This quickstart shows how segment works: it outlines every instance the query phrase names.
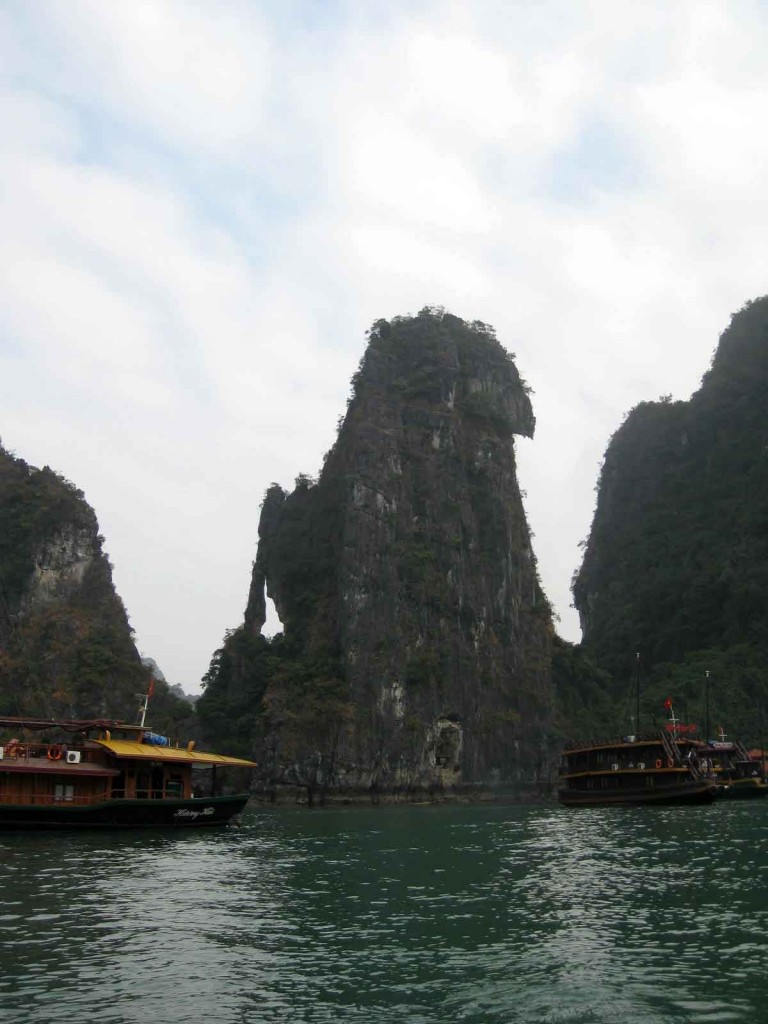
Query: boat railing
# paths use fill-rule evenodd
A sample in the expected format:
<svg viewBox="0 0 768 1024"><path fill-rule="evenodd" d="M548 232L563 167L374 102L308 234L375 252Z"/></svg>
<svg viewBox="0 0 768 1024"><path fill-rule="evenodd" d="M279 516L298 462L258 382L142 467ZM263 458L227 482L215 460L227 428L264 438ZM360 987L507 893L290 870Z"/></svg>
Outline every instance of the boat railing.
<svg viewBox="0 0 768 1024"><path fill-rule="evenodd" d="M70 748L66 744L31 742L6 742L5 744L0 743L3 753L2 761L20 760L26 762L33 760L47 760L53 762L66 762L69 749L78 749L80 753L80 761L88 761L92 759L89 753L78 748Z"/></svg>
<svg viewBox="0 0 768 1024"><path fill-rule="evenodd" d="M183 787L179 787L174 784L169 784L164 788L151 789L145 788L137 788L134 795L136 799L158 799L183 798L184 794ZM125 796L125 790L113 790L113 796Z"/></svg>
<svg viewBox="0 0 768 1024"><path fill-rule="evenodd" d="M56 796L52 794L34 794L19 792L3 793L0 797L0 801L4 804L46 806L58 806L65 805L84 806L104 802L109 798L107 791L80 796Z"/></svg>

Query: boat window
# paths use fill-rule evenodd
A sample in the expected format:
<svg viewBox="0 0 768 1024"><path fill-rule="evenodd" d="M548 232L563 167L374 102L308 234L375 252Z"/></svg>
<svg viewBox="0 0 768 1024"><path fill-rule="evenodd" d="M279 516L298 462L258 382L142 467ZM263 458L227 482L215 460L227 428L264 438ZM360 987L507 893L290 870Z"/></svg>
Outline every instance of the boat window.
<svg viewBox="0 0 768 1024"><path fill-rule="evenodd" d="M54 801L72 801L74 797L74 785L56 784L54 791Z"/></svg>
<svg viewBox="0 0 768 1024"><path fill-rule="evenodd" d="M181 776L177 774L171 774L169 781L166 784L166 796L181 797L183 794L183 781Z"/></svg>
<svg viewBox="0 0 768 1024"><path fill-rule="evenodd" d="M163 797L164 781L164 772L162 766L158 765L152 766L151 777L151 793L152 797L158 799Z"/></svg>

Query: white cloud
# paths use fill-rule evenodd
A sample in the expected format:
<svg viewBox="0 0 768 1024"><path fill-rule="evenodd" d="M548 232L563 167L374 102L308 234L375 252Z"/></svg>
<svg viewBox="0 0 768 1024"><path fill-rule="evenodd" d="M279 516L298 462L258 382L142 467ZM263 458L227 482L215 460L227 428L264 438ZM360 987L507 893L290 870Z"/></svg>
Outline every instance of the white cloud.
<svg viewBox="0 0 768 1024"><path fill-rule="evenodd" d="M44 52L56 51L57 59L38 71L59 94L102 116L107 116L143 134L151 144L181 148L188 154L196 153L201 159L235 160L263 130L267 116L266 104L273 72L271 35L254 4L232 2L211 7L193 0L138 0L129 4L107 4L92 0L53 0L42 8L32 8L28 15L36 14L32 24L41 33Z"/></svg>
<svg viewBox="0 0 768 1024"><path fill-rule="evenodd" d="M33 463L49 462L82 487L97 511L141 648L156 658L170 679L193 688L227 627L237 624L245 604L261 495L270 482L319 471L371 321L435 304L493 324L535 390L537 439L519 444L520 472L546 588L575 637L567 587L592 510L597 467L608 438L630 406L668 391L685 398L696 385L731 311L766 288L764 173L768 144L760 131L767 18L759 7L712 2L487 4L349 5L305 23L301 4L280 9L247 4L52 2L0 10L0 92L3 253L0 257L0 385L3 439Z"/></svg>

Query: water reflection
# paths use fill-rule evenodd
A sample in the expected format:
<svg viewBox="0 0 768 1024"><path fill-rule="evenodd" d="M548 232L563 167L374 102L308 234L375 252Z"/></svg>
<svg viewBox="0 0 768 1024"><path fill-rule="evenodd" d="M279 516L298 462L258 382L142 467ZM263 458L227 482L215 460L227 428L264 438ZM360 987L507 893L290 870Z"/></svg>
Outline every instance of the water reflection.
<svg viewBox="0 0 768 1024"><path fill-rule="evenodd" d="M240 830L130 835L114 834L0 835L0 1008L6 1020L51 1021L71 1015L108 1022L143 1022L152 1006L171 1010L176 1021L245 1022L513 1022L666 1024L739 1021L758 1016L768 985L764 979L766 912L759 873L767 826L762 807L732 804L703 808L568 810L550 807L384 808L374 811L250 812Z"/></svg>

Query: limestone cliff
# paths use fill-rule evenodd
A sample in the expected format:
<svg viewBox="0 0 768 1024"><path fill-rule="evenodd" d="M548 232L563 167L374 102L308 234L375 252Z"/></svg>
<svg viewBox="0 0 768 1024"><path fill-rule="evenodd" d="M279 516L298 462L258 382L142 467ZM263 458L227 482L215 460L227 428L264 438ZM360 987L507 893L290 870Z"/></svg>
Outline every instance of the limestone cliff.
<svg viewBox="0 0 768 1024"><path fill-rule="evenodd" d="M610 441L601 474L597 506L582 565L574 581L574 598L582 621L584 648L623 685L631 674L635 653L640 652L646 676L658 677L659 687L654 699L659 707L664 696L690 694L690 714L699 715L706 671L717 691L716 707L729 713L730 727L743 720L743 736L756 727L755 709L762 701L768 641L768 441L765 416L768 399L768 297L746 304L723 334L700 389L686 402L644 402L632 411Z"/></svg>
<svg viewBox="0 0 768 1024"><path fill-rule="evenodd" d="M136 702L134 691L145 687L147 676L134 645L125 610L113 587L110 564L103 552L96 517L79 490L47 467L37 470L0 447L0 712L13 715L23 714L80 716L97 715L134 717Z"/></svg>
<svg viewBox="0 0 768 1024"><path fill-rule="evenodd" d="M533 435L534 419L527 390L513 361L488 328L432 309L415 316L375 323L356 378L347 414L317 482L301 476L291 494L274 485L266 495L259 528L259 544L244 625L218 654L197 711L210 717L235 688L257 714L253 739L265 772L274 781L292 781L321 789L385 791L492 782L524 783L536 779L547 756L552 717L550 608L540 589L515 470L514 434ZM265 587L284 623L284 635L266 648L259 635L264 622Z"/></svg>

